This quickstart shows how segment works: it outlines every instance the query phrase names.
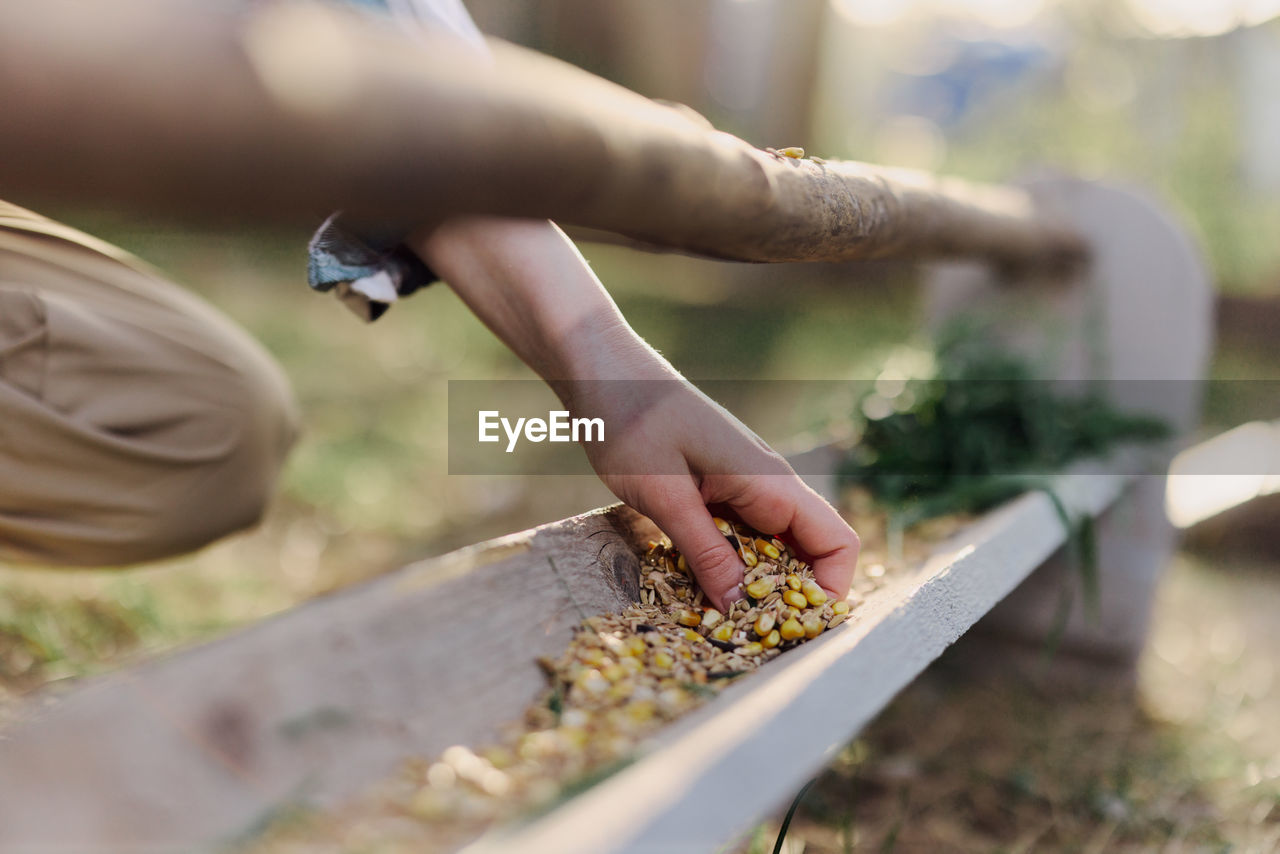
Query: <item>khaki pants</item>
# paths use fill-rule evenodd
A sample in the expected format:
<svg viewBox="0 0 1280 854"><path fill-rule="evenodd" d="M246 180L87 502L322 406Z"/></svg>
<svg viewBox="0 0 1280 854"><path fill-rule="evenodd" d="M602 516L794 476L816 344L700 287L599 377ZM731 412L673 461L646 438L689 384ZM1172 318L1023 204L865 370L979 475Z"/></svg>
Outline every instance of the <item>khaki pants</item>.
<svg viewBox="0 0 1280 854"><path fill-rule="evenodd" d="M253 525L260 517L297 429L296 407L284 375L268 354L232 322L121 250L25 210L0 201L0 560L88 566L131 564L192 550L228 533Z"/></svg>

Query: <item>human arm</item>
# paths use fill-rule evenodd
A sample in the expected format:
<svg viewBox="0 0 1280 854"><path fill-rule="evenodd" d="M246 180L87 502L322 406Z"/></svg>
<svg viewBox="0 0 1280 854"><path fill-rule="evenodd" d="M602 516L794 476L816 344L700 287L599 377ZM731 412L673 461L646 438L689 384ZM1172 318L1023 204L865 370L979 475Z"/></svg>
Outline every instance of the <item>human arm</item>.
<svg viewBox="0 0 1280 854"><path fill-rule="evenodd" d="M828 503L806 486L782 458L733 416L694 387L633 331L574 245L551 222L473 217L455 219L411 233L407 245L452 287L485 324L549 384L571 412L604 418L610 442L584 445L596 473L620 499L651 518L687 557L710 601L721 607L733 599L745 571L740 559L714 525L708 505L723 505L748 524L768 534L785 534L812 560L819 583L841 597L849 590L858 551L858 537Z"/></svg>

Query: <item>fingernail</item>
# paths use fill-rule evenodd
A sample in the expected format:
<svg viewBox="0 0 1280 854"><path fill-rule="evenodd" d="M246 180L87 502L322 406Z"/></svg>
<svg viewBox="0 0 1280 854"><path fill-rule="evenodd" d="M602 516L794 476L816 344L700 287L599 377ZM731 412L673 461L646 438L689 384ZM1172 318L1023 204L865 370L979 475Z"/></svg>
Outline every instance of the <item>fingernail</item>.
<svg viewBox="0 0 1280 854"><path fill-rule="evenodd" d="M727 611L735 603L745 598L745 586L741 583L724 593L722 610Z"/></svg>

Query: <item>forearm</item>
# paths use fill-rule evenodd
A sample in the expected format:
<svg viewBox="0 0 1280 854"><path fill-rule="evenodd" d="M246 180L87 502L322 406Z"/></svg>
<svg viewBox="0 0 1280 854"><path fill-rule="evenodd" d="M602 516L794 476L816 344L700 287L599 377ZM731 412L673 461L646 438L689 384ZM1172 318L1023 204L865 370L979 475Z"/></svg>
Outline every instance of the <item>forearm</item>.
<svg viewBox="0 0 1280 854"><path fill-rule="evenodd" d="M39 3L0 3L0 114L23 117L0 133L0 189L18 200L61 198L167 214L307 221L334 208L390 220L478 213L527 217L581 216L584 223L608 229L619 212L651 219L664 215L664 200L654 195L654 160L673 150L689 149L662 168L668 192L717 175L728 187L743 183L724 173L724 142L680 114L579 70L513 46L497 47L492 60L451 36L429 32L416 39L358 13L317 2L264 2L243 7L172 0L122 0L109 4L45 0ZM759 172L744 143L735 143L730 171Z"/></svg>
<svg viewBox="0 0 1280 854"><path fill-rule="evenodd" d="M551 222L474 217L457 219L410 234L407 243L505 344L556 390L563 400L571 396L571 381L611 379L674 379L679 375L632 330L575 245Z"/></svg>

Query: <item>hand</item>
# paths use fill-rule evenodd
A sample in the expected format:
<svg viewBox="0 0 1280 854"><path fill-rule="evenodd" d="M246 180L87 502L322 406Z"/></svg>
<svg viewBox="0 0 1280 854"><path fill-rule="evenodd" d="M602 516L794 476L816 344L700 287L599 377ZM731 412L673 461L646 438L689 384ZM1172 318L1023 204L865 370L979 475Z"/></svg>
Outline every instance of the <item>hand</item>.
<svg viewBox="0 0 1280 854"><path fill-rule="evenodd" d="M522 359L547 380L574 415L605 419L606 442L584 445L596 473L620 499L651 518L683 553L711 602L722 609L740 596L745 566L714 524L708 505L722 505L747 524L767 534L785 536L813 566L818 582L832 595L843 598L851 584L859 547L858 537L833 508L801 481L788 464L742 423L687 382L671 365L634 333L576 248L550 223L474 217L427 225L410 236L408 243Z"/></svg>
<svg viewBox="0 0 1280 854"><path fill-rule="evenodd" d="M859 549L858 536L824 499L802 482L787 462L735 417L696 389L654 353L647 376L666 376L661 381L621 380L558 384L573 413L604 418L607 442L584 445L595 471L616 496L654 521L684 554L705 594L722 611L744 595L741 589L745 568L738 554L714 523L708 506L728 508L729 514L767 534L784 536L813 567L818 581L832 597L843 598L850 588Z"/></svg>

